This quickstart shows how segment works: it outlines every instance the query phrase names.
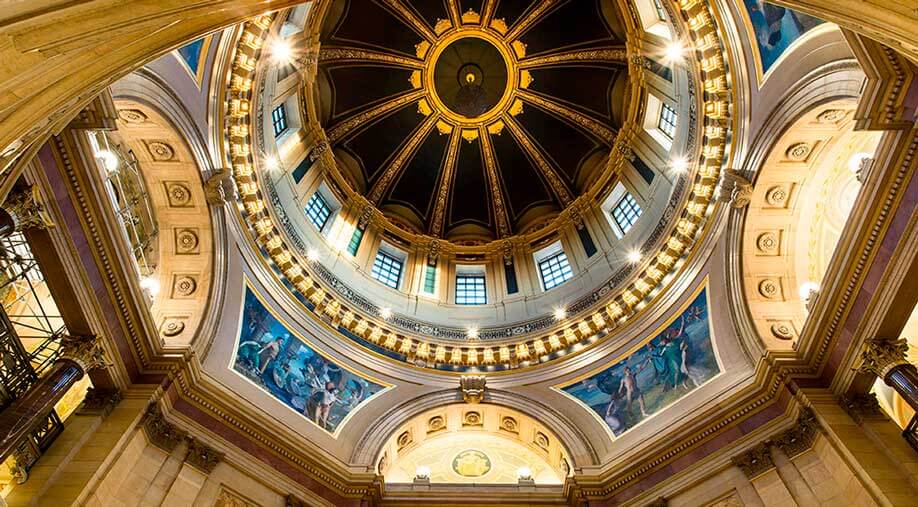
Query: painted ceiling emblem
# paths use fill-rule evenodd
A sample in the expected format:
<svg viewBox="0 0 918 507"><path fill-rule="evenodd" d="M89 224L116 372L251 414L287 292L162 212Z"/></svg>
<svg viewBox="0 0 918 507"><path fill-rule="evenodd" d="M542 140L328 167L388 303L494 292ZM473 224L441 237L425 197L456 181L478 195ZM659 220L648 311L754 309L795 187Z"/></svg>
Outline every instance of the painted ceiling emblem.
<svg viewBox="0 0 918 507"><path fill-rule="evenodd" d="M491 469L491 462L488 456L481 451L473 450L467 450L458 454L454 459L452 465L454 471L458 474L465 477L480 477L488 473Z"/></svg>

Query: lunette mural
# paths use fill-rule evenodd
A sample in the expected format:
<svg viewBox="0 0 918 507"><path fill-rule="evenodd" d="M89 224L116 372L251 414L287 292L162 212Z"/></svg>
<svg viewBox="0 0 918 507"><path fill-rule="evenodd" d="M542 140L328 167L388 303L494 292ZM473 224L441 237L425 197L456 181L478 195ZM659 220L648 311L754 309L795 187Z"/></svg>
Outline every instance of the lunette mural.
<svg viewBox="0 0 918 507"><path fill-rule="evenodd" d="M322 428L333 433L347 416L361 404L375 394L383 390L383 386L355 374L321 355L289 331L265 306L250 288L246 287L243 315L234 364L234 369L266 391Z"/></svg>
<svg viewBox="0 0 918 507"><path fill-rule="evenodd" d="M823 23L820 19L783 7L769 3L763 0L743 0L753 30L761 61L763 73L767 73L770 68L793 43L808 31Z"/></svg>
<svg viewBox="0 0 918 507"><path fill-rule="evenodd" d="M615 436L619 436L645 419L660 411L717 375L720 371L712 343L706 287L694 299L686 309L651 340L615 364L561 389L592 409L608 426Z"/></svg>

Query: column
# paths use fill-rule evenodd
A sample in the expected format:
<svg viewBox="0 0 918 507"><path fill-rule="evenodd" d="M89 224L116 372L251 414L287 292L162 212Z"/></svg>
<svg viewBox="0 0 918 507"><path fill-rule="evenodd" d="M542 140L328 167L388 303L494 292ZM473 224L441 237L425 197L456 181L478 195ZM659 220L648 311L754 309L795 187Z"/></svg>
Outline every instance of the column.
<svg viewBox="0 0 918 507"><path fill-rule="evenodd" d="M211 448L194 438L189 438L186 455L178 474L173 481L161 505L193 505L208 476L223 459L223 454Z"/></svg>
<svg viewBox="0 0 918 507"><path fill-rule="evenodd" d="M865 347L861 355L861 364L857 370L862 373L875 375L897 391L909 404L912 408L918 410L918 370L905 359L908 346L906 339L893 340L881 339L871 339L866 341Z"/></svg>
<svg viewBox="0 0 918 507"><path fill-rule="evenodd" d="M799 505L780 477L776 469L768 444L763 442L744 453L732 458L733 462L748 478L764 505L772 505L795 506Z"/></svg>
<svg viewBox="0 0 918 507"><path fill-rule="evenodd" d="M95 336L70 336L64 335L61 339L62 354L46 374L22 397L17 400L0 414L0 460L6 459L22 439L28 435L36 424L43 420L74 383L80 380L88 371L106 366L103 349Z"/></svg>

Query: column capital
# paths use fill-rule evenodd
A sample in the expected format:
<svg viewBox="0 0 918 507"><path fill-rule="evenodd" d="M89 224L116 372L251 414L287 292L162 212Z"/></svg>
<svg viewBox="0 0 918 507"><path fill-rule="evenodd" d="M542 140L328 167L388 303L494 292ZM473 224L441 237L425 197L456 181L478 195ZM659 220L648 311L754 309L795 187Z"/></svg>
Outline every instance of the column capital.
<svg viewBox="0 0 918 507"><path fill-rule="evenodd" d="M9 213L13 220L16 231L20 231L34 228L43 229L54 225L50 218L44 205L40 202L37 190L34 185L30 185L20 189L14 190L8 195L2 206L5 211Z"/></svg>
<svg viewBox="0 0 918 507"><path fill-rule="evenodd" d="M463 375L460 379L460 389L463 399L466 403L475 404L481 402L484 397L486 389L486 377L482 375Z"/></svg>
<svg viewBox="0 0 918 507"><path fill-rule="evenodd" d="M734 465L741 469L747 478L751 480L761 475L775 467L771 453L767 444L763 442L744 453L731 458Z"/></svg>
<svg viewBox="0 0 918 507"><path fill-rule="evenodd" d="M909 364L906 359L906 353L908 349L908 345L905 339L892 340L879 338L866 340L864 349L861 354L861 363L857 369L860 373L871 374L875 375L884 381L888 373L897 366Z"/></svg>
<svg viewBox="0 0 918 507"><path fill-rule="evenodd" d="M61 338L61 358L70 360L76 363L86 372L96 369L102 369L107 368L109 364L106 359L104 350L99 339L93 335L80 335L74 336L64 334Z"/></svg>
<svg viewBox="0 0 918 507"><path fill-rule="evenodd" d="M737 171L733 169L728 168L723 171L719 187L719 200L723 202L730 203L733 208L740 209L746 207L750 202L754 185Z"/></svg>
<svg viewBox="0 0 918 507"><path fill-rule="evenodd" d="M214 171L205 182L204 187L206 200L210 205L219 206L234 202L237 198L237 187L233 178L231 169L222 168Z"/></svg>
<svg viewBox="0 0 918 507"><path fill-rule="evenodd" d="M150 442L166 452L171 453L175 448L186 436L185 432L177 428L166 420L158 406L152 403L148 408L141 422L143 430Z"/></svg>
<svg viewBox="0 0 918 507"><path fill-rule="evenodd" d="M871 393L861 393L843 396L839 401L842 407L857 424L862 424L865 419L870 419L885 418L875 394Z"/></svg>
<svg viewBox="0 0 918 507"><path fill-rule="evenodd" d="M80 413L95 414L100 414L103 418L108 416L114 408L122 399L122 394L120 390L116 389L102 389L94 387L89 387L80 408Z"/></svg>
<svg viewBox="0 0 918 507"><path fill-rule="evenodd" d="M811 409L805 408L801 413L797 420L796 425L775 437L773 444L779 448L789 459L801 454L812 447L814 441L821 428Z"/></svg>
<svg viewBox="0 0 918 507"><path fill-rule="evenodd" d="M188 438L188 449L185 458L185 462L202 472L209 475L214 469L224 458L224 453L218 451L208 446L195 438Z"/></svg>

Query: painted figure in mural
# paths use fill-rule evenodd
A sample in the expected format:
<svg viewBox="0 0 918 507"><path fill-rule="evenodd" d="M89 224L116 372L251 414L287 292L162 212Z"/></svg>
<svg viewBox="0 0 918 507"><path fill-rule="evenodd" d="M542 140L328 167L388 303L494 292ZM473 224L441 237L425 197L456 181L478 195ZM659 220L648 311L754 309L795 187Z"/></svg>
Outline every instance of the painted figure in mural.
<svg viewBox="0 0 918 507"><path fill-rule="evenodd" d="M259 373L263 374L267 368L270 362L276 358L280 351L281 346L284 340L284 337L278 337L264 345L258 352L259 363L260 365Z"/></svg>
<svg viewBox="0 0 918 507"><path fill-rule="evenodd" d="M638 401L641 415L646 418L647 414L643 395L637 384L636 376L628 365L624 369L622 378L620 382L619 394L623 394L626 401L628 410L632 412L632 403L636 398Z"/></svg>
<svg viewBox="0 0 918 507"><path fill-rule="evenodd" d="M300 340L292 337L286 328L268 311L251 290L247 293L235 363L235 370L325 430L334 432L349 413L374 394L380 391L383 387L345 370L335 363L323 357Z"/></svg>
<svg viewBox="0 0 918 507"><path fill-rule="evenodd" d="M615 435L620 435L655 413L711 379L720 371L714 352L709 327L706 291L702 290L678 317L674 318L665 329L627 357L585 379L565 387L564 391L586 404L597 413Z"/></svg>

